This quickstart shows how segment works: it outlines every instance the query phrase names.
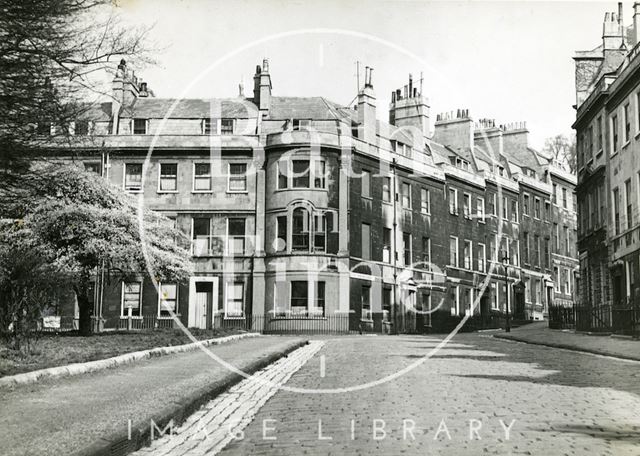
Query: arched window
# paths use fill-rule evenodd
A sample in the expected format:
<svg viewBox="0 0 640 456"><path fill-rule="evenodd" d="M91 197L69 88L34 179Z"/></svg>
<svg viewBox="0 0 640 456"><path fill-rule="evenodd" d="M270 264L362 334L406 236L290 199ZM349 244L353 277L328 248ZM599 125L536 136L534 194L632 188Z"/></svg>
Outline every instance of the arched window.
<svg viewBox="0 0 640 456"><path fill-rule="evenodd" d="M292 221L292 250L303 251L309 251L310 244L309 241L309 214L307 210L303 208L297 208L293 210Z"/></svg>

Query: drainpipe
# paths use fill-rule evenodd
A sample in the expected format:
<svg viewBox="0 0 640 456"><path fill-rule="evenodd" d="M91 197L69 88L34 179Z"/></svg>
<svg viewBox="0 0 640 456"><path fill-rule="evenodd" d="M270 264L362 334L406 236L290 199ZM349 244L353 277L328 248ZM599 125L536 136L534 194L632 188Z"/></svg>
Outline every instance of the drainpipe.
<svg viewBox="0 0 640 456"><path fill-rule="evenodd" d="M393 301L392 306L393 316L392 323L393 321L392 334L398 334L397 295L397 188L396 159L392 158L391 168L392 174L392 182L393 194L392 198L393 204L393 259L392 263L393 267Z"/></svg>

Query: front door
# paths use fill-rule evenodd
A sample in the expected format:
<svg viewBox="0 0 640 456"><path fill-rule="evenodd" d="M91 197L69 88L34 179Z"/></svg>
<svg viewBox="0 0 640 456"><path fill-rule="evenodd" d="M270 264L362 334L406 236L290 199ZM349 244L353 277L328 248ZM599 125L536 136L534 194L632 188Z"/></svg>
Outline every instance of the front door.
<svg viewBox="0 0 640 456"><path fill-rule="evenodd" d="M217 295L217 278L212 277L191 278L190 285L189 313L188 324L189 327L206 329L209 320L212 320L208 316L213 314L213 304L214 300Z"/></svg>

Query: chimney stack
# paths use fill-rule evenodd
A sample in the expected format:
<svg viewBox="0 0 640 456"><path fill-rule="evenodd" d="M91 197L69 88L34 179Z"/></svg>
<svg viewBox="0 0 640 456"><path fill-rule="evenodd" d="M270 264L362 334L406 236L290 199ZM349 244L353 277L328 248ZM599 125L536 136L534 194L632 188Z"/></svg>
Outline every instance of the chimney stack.
<svg viewBox="0 0 640 456"><path fill-rule="evenodd" d="M618 5L618 12L605 13L603 25L603 33L602 37L603 41L603 50L618 50L624 45L625 35L624 25L622 21L623 17L623 6L621 2Z"/></svg>
<svg viewBox="0 0 640 456"><path fill-rule="evenodd" d="M418 88L413 86L413 78L410 73L408 84L399 89L397 89L389 107L389 123L397 127L409 127L417 129L423 137L429 137L429 109L428 100L422 96L422 94L418 92Z"/></svg>
<svg viewBox="0 0 640 456"><path fill-rule="evenodd" d="M256 73L254 76L254 94L253 101L258 107L260 111L268 111L270 106L272 86L269 71L269 63L267 58L263 59L262 67L259 65L256 66Z"/></svg>
<svg viewBox="0 0 640 456"><path fill-rule="evenodd" d="M363 89L358 93L357 100L358 132L358 138L367 143L372 144L376 144L376 131L377 127L376 116L376 100L372 82L372 74L373 68L365 67L365 84Z"/></svg>

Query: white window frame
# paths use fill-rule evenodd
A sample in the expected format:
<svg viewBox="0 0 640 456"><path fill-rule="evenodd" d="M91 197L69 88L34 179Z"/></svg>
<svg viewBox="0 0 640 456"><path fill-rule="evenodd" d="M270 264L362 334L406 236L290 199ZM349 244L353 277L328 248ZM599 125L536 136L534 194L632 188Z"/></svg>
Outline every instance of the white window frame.
<svg viewBox="0 0 640 456"><path fill-rule="evenodd" d="M640 91L635 93L635 136L637 137L640 133Z"/></svg>
<svg viewBox="0 0 640 456"><path fill-rule="evenodd" d="M388 204L392 203L392 200L394 192L392 190L392 180L390 176L383 176L382 179L382 202ZM388 195L388 199L385 199L385 195ZM385 186L387 187L387 191L385 193Z"/></svg>
<svg viewBox="0 0 640 456"><path fill-rule="evenodd" d="M201 126L201 135L215 136L219 135L220 119L212 118L208 117L202 119ZM207 134L206 129L206 125L207 119L209 122L209 128L210 130Z"/></svg>
<svg viewBox="0 0 640 456"><path fill-rule="evenodd" d="M470 240L465 239L464 241L463 254L464 258L463 259L463 265L464 269L471 270L473 270L473 242ZM466 250L467 245L469 247L469 251L468 249L469 254L468 259L465 253L467 249Z"/></svg>
<svg viewBox="0 0 640 456"><path fill-rule="evenodd" d="M457 236L450 236L449 239L450 243L449 244L449 265L457 268L459 264L459 240ZM455 263L452 263L451 254L451 240L455 240Z"/></svg>
<svg viewBox="0 0 640 456"><path fill-rule="evenodd" d="M407 182L402 182L401 189L401 205L403 209L410 210L412 209L412 187L411 183ZM408 189L408 193L406 196L404 191L405 190L406 187ZM407 197L408 205L405 205L405 196Z"/></svg>
<svg viewBox="0 0 640 456"><path fill-rule="evenodd" d="M486 222L485 217L485 201L484 197L477 197L476 200L476 213L478 220L479 223L484 223Z"/></svg>
<svg viewBox="0 0 640 456"><path fill-rule="evenodd" d="M424 214L429 215L430 213L430 192L428 188L422 187L421 190L421 213Z"/></svg>
<svg viewBox="0 0 640 456"><path fill-rule="evenodd" d="M509 200L506 196L502 196L502 212L501 216L502 220L509 220L509 208L508 206Z"/></svg>
<svg viewBox="0 0 640 456"><path fill-rule="evenodd" d="M220 125L219 132L220 130L220 135L232 135L236 134L236 119L234 118L221 118L220 121ZM228 132L223 132L222 127L223 120L224 121L229 121L229 119L232 123L232 129L230 133Z"/></svg>
<svg viewBox="0 0 640 456"><path fill-rule="evenodd" d="M471 215L473 211L472 204L472 197L470 193L464 192L463 193L463 216L464 218L469 220L471 219ZM466 205L466 210L465 208Z"/></svg>
<svg viewBox="0 0 640 456"><path fill-rule="evenodd" d="M124 162L123 165L123 188L126 192L131 193L142 193L144 186L144 164L139 162ZM140 185L140 189L129 189L126 187L127 165L138 165L141 167L141 171L140 176L141 176Z"/></svg>
<svg viewBox="0 0 640 456"><path fill-rule="evenodd" d="M177 162L173 161L164 161L162 162L158 162L158 177L157 192L162 194L166 193L170 194L179 192L178 187L179 166ZM175 180L175 190L164 190L161 188L162 172L162 165L175 165L176 169Z"/></svg>
<svg viewBox="0 0 640 456"><path fill-rule="evenodd" d="M248 163L244 162L228 162L227 165L227 188L226 192L234 194L244 194L248 193L248 180L247 176L248 170ZM243 175L244 181L244 190L235 190L231 189L231 182L232 178L231 171L231 165L245 165L245 171ZM233 175L237 180L239 175Z"/></svg>
<svg viewBox="0 0 640 456"><path fill-rule="evenodd" d="M210 162L194 162L192 168L192 193L213 193L212 166ZM208 175L199 176L201 179L208 176L209 182L209 190L202 190L196 189L196 165L209 165L209 171Z"/></svg>
<svg viewBox="0 0 640 456"><path fill-rule="evenodd" d="M247 227L247 217L236 217L232 216L230 217L226 217L226 235L225 240L226 238L225 246L224 250L225 256L230 256L232 253L230 248L230 240L229 227L231 219L240 219L244 220L245 232L242 236L243 240L243 250L241 253L233 252L233 256L245 256L247 253L247 233L246 235ZM234 237L238 237L235 234Z"/></svg>
<svg viewBox="0 0 640 456"><path fill-rule="evenodd" d="M455 295L455 308L452 308L452 314L457 317L460 313L460 288L458 284L454 285Z"/></svg>
<svg viewBox="0 0 640 456"><path fill-rule="evenodd" d="M619 134L617 144L614 138L618 132L618 126L619 128L618 121L618 117L617 113L613 113L609 118L610 134L610 144L611 150L610 155L614 155L617 151L619 145L620 147Z"/></svg>
<svg viewBox="0 0 640 456"><path fill-rule="evenodd" d="M162 315L162 290L163 286L168 286L173 285L175 288L175 307L174 314L178 316L180 315L179 311L179 285L175 282L166 283L158 282L158 295L157 310L157 314L158 318L163 318L172 319L171 315Z"/></svg>
<svg viewBox="0 0 640 456"><path fill-rule="evenodd" d="M527 193L523 193L523 208L522 215L525 216L529 217L531 213L531 198L529 194ZM527 204L524 203L526 202Z"/></svg>
<svg viewBox="0 0 640 456"><path fill-rule="evenodd" d="M411 232L403 232L402 235L402 247L403 261L405 266L408 266L412 264L413 258L413 244L412 246L413 237ZM409 245L409 257L407 260L406 255L406 250L407 252L405 241L405 235L408 235Z"/></svg>
<svg viewBox="0 0 640 456"><path fill-rule="evenodd" d="M484 243L477 243L477 252L478 250L477 259L478 271L484 273L485 273L487 269L486 266L486 247Z"/></svg>
<svg viewBox="0 0 640 456"><path fill-rule="evenodd" d="M212 218L204 216L197 216L191 215L190 244L190 252L192 256L198 257L202 257L211 256L211 242L213 229L212 222ZM195 239L194 238L195 219L209 219L209 224L206 254L195 255L194 243Z"/></svg>
<svg viewBox="0 0 640 456"><path fill-rule="evenodd" d="M145 135L149 134L149 119L145 118L132 118L131 120L130 127L131 135ZM145 122L145 129L144 133L135 133L135 121L137 120L141 120Z"/></svg>
<svg viewBox="0 0 640 456"><path fill-rule="evenodd" d="M449 213L452 215L459 215L458 194L458 189L451 187L449 187L448 191L447 196L449 200L448 203ZM452 191L453 193L453 208L452 205L452 200L451 202L452 195Z"/></svg>
<svg viewBox="0 0 640 456"><path fill-rule="evenodd" d="M224 309L223 307L224 315L225 319L245 319L245 283L241 281L227 281L225 284ZM240 285L242 288L242 292L241 296L240 301L241 310L239 315L233 314L232 316L229 312L229 288L230 284L231 286ZM233 302L236 302L235 298Z"/></svg>
<svg viewBox="0 0 640 456"><path fill-rule="evenodd" d="M492 282L491 284L491 288L494 293L493 294L493 298L491 304L491 309L494 310L499 310L499 287L498 287L496 282Z"/></svg>
<svg viewBox="0 0 640 456"><path fill-rule="evenodd" d="M623 120L622 128L623 136L623 143L624 141L623 147L627 145L630 141L632 135L631 128L631 123L628 118L629 114L630 107L630 103L625 103L622 108ZM626 126L629 122L629 133L627 136L627 131Z"/></svg>
<svg viewBox="0 0 640 456"><path fill-rule="evenodd" d="M311 125L312 119L306 118L292 118L291 121L292 130L297 131L304 130L302 129L307 129L312 126Z"/></svg>
<svg viewBox="0 0 640 456"><path fill-rule="evenodd" d="M126 281L122 280L121 283L121 308L120 317L128 318L128 313L129 312L125 313L125 309L129 309L124 307L125 284L131 284L136 283L140 285L138 301L139 301L138 306L139 311L139 315L132 315L132 319L142 319L143 314L142 311L142 306L143 284L143 280Z"/></svg>

